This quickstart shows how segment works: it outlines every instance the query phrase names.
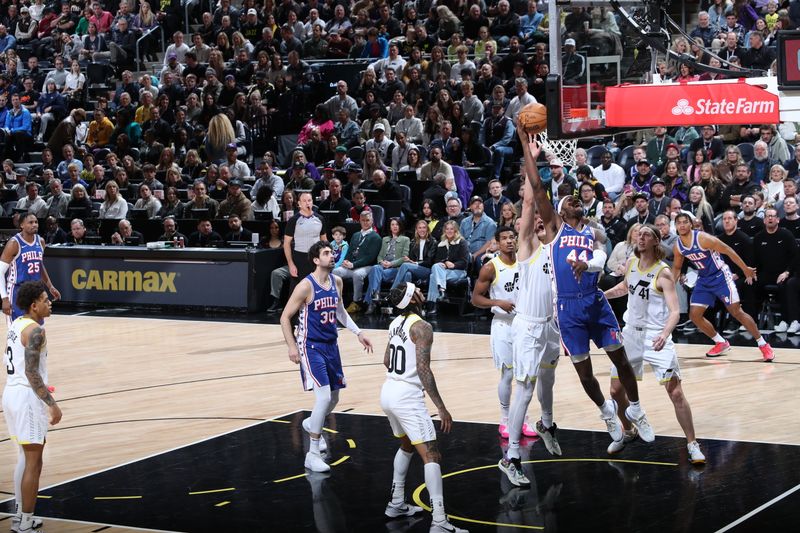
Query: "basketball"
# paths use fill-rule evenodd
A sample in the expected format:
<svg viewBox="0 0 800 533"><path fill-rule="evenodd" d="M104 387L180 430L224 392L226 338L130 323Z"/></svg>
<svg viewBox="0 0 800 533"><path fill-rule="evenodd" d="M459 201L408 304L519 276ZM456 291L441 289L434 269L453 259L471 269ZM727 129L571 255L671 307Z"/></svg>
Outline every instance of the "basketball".
<svg viewBox="0 0 800 533"><path fill-rule="evenodd" d="M518 116L518 120L528 134L536 134L545 130L547 126L547 110L544 104L537 103L530 103L521 109Z"/></svg>

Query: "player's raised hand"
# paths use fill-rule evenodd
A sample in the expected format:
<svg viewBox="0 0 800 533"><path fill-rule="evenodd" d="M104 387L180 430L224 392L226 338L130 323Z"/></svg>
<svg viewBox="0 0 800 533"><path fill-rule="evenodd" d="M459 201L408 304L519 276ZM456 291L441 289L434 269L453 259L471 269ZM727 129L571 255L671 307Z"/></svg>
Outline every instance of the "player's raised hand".
<svg viewBox="0 0 800 533"><path fill-rule="evenodd" d="M293 344L289 346L288 350L288 354L290 361L296 364L299 364L300 360L299 351L296 344Z"/></svg>
<svg viewBox="0 0 800 533"><path fill-rule="evenodd" d="M748 285L752 285L757 279L756 268L752 268L745 265L743 272L745 276L745 281Z"/></svg>
<svg viewBox="0 0 800 533"><path fill-rule="evenodd" d="M371 353L373 352L373 346L370 340L361 332L358 336L358 339L364 348L366 352Z"/></svg>
<svg viewBox="0 0 800 533"><path fill-rule="evenodd" d="M441 431L446 434L450 432L452 425L452 418L450 414L444 406L438 409L439 416L441 423Z"/></svg>

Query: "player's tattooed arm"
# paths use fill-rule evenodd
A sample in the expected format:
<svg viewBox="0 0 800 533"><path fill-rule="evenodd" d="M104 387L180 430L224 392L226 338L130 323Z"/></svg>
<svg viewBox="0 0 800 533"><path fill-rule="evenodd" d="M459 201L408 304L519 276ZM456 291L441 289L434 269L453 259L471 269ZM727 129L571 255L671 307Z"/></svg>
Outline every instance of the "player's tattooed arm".
<svg viewBox="0 0 800 533"><path fill-rule="evenodd" d="M452 423L452 418L446 408L438 390L434 375L430 367L431 350L433 339L433 331L430 324L423 321L418 321L412 326L410 331L411 339L415 344L417 355L417 370L419 377L424 389L438 410L441 422L443 432L448 433Z"/></svg>
<svg viewBox="0 0 800 533"><path fill-rule="evenodd" d="M45 333L42 327L36 326L31 332L25 350L25 354L26 376L32 389L36 394L46 405L51 406L56 403L43 380L39 372L39 367L42 348L45 342Z"/></svg>

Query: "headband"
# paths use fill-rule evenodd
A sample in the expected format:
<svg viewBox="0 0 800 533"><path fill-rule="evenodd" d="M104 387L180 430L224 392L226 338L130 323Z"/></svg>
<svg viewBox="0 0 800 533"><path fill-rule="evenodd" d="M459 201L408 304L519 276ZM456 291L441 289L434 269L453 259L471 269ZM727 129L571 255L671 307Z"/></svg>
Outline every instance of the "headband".
<svg viewBox="0 0 800 533"><path fill-rule="evenodd" d="M569 196L565 196L559 201L557 209L557 214L559 214L559 216L561 212L565 201L569 198Z"/></svg>
<svg viewBox="0 0 800 533"><path fill-rule="evenodd" d="M401 300L396 306L399 309L405 309L409 305L417 287L412 283L408 281L404 296Z"/></svg>

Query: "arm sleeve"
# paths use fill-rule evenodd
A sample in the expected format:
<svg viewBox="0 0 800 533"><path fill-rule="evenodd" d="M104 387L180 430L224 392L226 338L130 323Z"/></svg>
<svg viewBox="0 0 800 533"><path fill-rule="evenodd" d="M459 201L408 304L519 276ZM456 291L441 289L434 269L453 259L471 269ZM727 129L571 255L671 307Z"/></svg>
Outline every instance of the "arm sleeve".
<svg viewBox="0 0 800 533"><path fill-rule="evenodd" d="M6 274L9 268L10 268L10 264L0 260L0 296L4 299L9 297L6 282Z"/></svg>

